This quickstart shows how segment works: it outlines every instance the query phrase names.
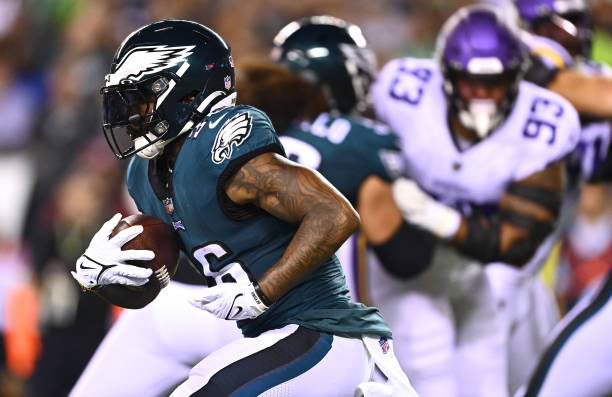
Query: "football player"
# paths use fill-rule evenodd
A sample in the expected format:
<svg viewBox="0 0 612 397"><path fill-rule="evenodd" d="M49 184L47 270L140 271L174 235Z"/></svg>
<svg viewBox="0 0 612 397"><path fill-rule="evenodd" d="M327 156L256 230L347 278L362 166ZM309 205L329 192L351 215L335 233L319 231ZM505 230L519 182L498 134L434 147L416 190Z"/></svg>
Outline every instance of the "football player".
<svg viewBox="0 0 612 397"><path fill-rule="evenodd" d="M382 274L372 281L395 289L396 294L382 294L372 301L382 312L403 311L403 316L387 318L394 333L398 357L418 392L424 396L499 396L508 395L506 374L505 329L483 267L500 262L517 268L530 267L548 247L559 211L564 183L564 159L576 146L579 135L579 121L575 109L561 96L522 80L527 64L527 51L514 24L497 7L474 5L460 9L449 18L438 36L435 60L404 58L391 61L382 70L373 88L375 108L379 117L400 134L410 176L415 182L400 179L393 184L393 193L406 220L439 236L439 244L431 267L414 280L393 288L394 281Z"/></svg>
<svg viewBox="0 0 612 397"><path fill-rule="evenodd" d="M139 209L173 225L180 239L183 252L210 286L201 289L189 299L194 306L223 320L236 321L245 337L224 345L195 365L187 378L170 396L271 395L299 396L353 394L358 384L371 380L374 362L389 379L393 395L415 395L394 357L390 330L376 309L349 301L342 271L334 252L360 223L349 202L319 174L286 159L282 147L266 114L248 105L235 106L234 65L229 46L215 31L191 21L165 20L145 26L129 35L117 50L102 92L104 99L104 132L112 149L119 159L133 156L127 174L128 189ZM119 214L103 225L77 264L73 275L83 287L111 300L135 299L138 293L122 286L145 286L151 271L125 263L129 260L151 259L152 251L121 251L121 245L143 230L136 225L108 238L120 218ZM126 371L123 377L105 381L120 384L136 382ZM206 330L201 330L201 338L207 338Z"/></svg>
<svg viewBox="0 0 612 397"><path fill-rule="evenodd" d="M289 158L318 170L355 206L361 218L361 230L339 249L338 253L353 297L365 303L368 299L367 284L366 244L373 249L388 271L399 277L411 277L422 271L429 265L435 239L432 235L405 222L392 197L390 182L400 176L404 166L398 137L386 126L360 115L371 109L369 89L376 72L376 59L359 27L332 16L314 16L289 23L275 36L271 59L289 68L293 76L285 70L259 63L253 63L243 70L245 77L242 82L249 85L240 92L245 103L253 102L270 116L280 132L282 143ZM404 254L407 250L412 254L407 259ZM291 86L297 85L305 87L297 90Z"/></svg>

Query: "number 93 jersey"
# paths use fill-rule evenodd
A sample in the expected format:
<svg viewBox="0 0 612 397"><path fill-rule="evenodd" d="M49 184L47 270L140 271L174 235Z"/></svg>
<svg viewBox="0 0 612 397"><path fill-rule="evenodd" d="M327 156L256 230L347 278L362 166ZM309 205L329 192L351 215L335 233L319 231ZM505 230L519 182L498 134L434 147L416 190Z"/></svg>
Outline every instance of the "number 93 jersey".
<svg viewBox="0 0 612 397"><path fill-rule="evenodd" d="M129 191L141 211L158 217L173 225L182 243L182 249L197 269L207 280L209 286L224 282L248 283L259 278L281 258L299 225L282 221L253 206L238 206L227 197L224 190L225 181L251 159L263 153L274 152L284 155L284 151L268 117L262 112L250 106L236 106L223 109L208 116L190 133L177 156L166 198L163 187L155 186L155 174L163 171L155 160L148 161L137 157L133 158L127 172L127 182ZM354 334L370 333L390 337L390 332L376 309L351 303L346 293L347 287L337 258L333 256L282 297L257 319L238 321L244 336L253 337L266 330L280 328L288 324L298 324L321 332Z"/></svg>
<svg viewBox="0 0 612 397"><path fill-rule="evenodd" d="M557 73L566 69L576 69L586 75L610 75L611 71L608 66L590 60L575 62L567 51L559 44L545 37L534 35L525 32L522 36L523 42L530 50L532 57L532 63L526 75L526 80L545 87L555 78ZM611 125L609 120L581 114L581 124L582 132L577 146L567 162L569 188L576 190L580 181L591 179L597 172L607 155L611 132Z"/></svg>
<svg viewBox="0 0 612 397"><path fill-rule="evenodd" d="M555 93L527 82L521 82L517 98L509 115L489 136L463 151L458 149L449 127L447 101L442 87L443 79L437 63L428 59L405 58L391 61L383 68L373 88L376 113L401 136L403 153L406 157L409 176L417 181L420 186L442 202L466 213L474 205L479 206L496 205L509 183L526 177L565 157L575 148L580 135L580 127L578 115L570 103Z"/></svg>

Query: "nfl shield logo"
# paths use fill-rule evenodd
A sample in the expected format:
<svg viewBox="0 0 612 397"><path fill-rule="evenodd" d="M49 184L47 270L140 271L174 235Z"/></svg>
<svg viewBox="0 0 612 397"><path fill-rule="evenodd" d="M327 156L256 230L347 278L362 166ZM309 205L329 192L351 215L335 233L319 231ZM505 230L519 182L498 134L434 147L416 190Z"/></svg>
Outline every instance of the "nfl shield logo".
<svg viewBox="0 0 612 397"><path fill-rule="evenodd" d="M230 89L231 85L231 77L229 75L224 78L225 89Z"/></svg>
<svg viewBox="0 0 612 397"><path fill-rule="evenodd" d="M163 200L163 204L168 214L172 214L174 211L173 202L172 198L167 198Z"/></svg>
<svg viewBox="0 0 612 397"><path fill-rule="evenodd" d="M382 338L379 340L379 344L383 353L383 354L387 354L388 351L390 347L388 340L386 338Z"/></svg>

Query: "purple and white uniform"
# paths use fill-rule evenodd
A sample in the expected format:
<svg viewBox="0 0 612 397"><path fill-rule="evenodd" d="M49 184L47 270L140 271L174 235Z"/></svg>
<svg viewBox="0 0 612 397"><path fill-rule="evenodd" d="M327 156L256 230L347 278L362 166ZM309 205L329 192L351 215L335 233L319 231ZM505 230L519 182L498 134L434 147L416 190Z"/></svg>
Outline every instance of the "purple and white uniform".
<svg viewBox="0 0 612 397"><path fill-rule="evenodd" d="M373 97L378 116L400 135L410 178L436 199L468 215L475 211L487 212L496 211L499 200L510 183L524 178L567 156L576 146L579 136L579 123L577 113L568 102L556 94L527 82L520 82L517 97L508 116L487 138L465 150L460 150L461 143L454 140L448 125L448 104L443 88L444 81L437 62L427 59L404 58L391 61L382 70L373 88ZM423 275L409 282L393 280L376 266L371 269L373 285L370 292L373 304L379 307L392 328L400 361L416 389L422 396L483 395L507 396L506 361L505 348L507 332L502 312L498 310L491 285L481 263L463 256L452 247L441 242L434 257L434 263ZM545 242L525 268L535 268L553 244Z"/></svg>

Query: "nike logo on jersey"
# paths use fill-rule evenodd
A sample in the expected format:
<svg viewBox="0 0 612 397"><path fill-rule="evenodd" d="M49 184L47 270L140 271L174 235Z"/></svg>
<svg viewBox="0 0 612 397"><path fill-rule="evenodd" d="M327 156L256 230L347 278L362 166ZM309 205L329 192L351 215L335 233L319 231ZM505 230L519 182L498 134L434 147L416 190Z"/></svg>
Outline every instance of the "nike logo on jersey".
<svg viewBox="0 0 612 397"><path fill-rule="evenodd" d="M225 319L227 320L230 319L236 318L243 310L244 309L240 306L235 306L234 305L237 299L244 295L241 293L237 295L236 295L233 300L232 305ZM234 310L234 307L237 309L235 313L232 316L231 313L233 308Z"/></svg>
<svg viewBox="0 0 612 397"><path fill-rule="evenodd" d="M216 128L218 124L226 115L227 114L223 114L216 120L214 122L210 121L208 124L209 128L212 129Z"/></svg>
<svg viewBox="0 0 612 397"><path fill-rule="evenodd" d="M219 164L232 156L233 148L241 145L250 134L252 126L252 118L249 112L245 112L237 115L228 120L221 128L217 134L211 151L212 156L212 160L215 164Z"/></svg>

